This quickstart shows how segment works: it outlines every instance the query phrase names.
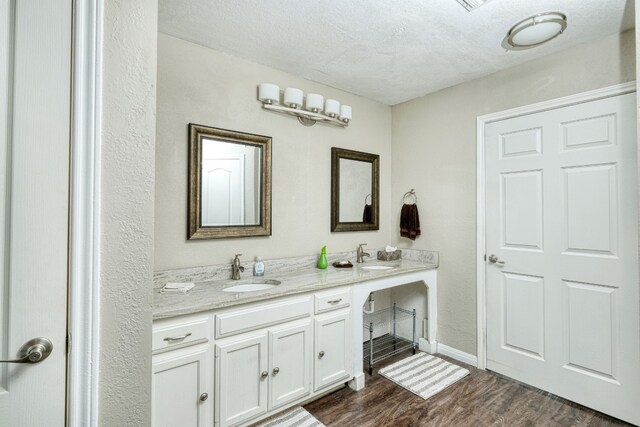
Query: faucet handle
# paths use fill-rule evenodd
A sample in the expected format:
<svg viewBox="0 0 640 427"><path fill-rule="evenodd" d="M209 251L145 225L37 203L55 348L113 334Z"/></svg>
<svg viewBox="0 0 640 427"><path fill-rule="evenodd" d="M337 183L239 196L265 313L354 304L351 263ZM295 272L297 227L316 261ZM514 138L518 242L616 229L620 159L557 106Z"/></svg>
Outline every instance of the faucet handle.
<svg viewBox="0 0 640 427"><path fill-rule="evenodd" d="M242 254L235 254L235 259L239 259L240 256L242 256Z"/></svg>
<svg viewBox="0 0 640 427"><path fill-rule="evenodd" d="M367 245L367 243L360 243L359 245L360 249L361 247Z"/></svg>

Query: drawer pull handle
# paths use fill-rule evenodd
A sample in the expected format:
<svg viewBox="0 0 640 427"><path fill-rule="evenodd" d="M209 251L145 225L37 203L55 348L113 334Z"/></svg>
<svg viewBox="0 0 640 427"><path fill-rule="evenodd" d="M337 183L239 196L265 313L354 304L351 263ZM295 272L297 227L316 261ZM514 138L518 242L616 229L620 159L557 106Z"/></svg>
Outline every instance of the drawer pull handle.
<svg viewBox="0 0 640 427"><path fill-rule="evenodd" d="M273 370L273 375L277 375L279 372L280 371L278 367L275 367Z"/></svg>
<svg viewBox="0 0 640 427"><path fill-rule="evenodd" d="M203 402L207 400L208 398L208 393L202 393L199 398L199 400Z"/></svg>
<svg viewBox="0 0 640 427"><path fill-rule="evenodd" d="M266 378L268 376L268 372L267 371L263 371L261 374L262 379L263 378Z"/></svg>
<svg viewBox="0 0 640 427"><path fill-rule="evenodd" d="M181 336L175 337L168 337L164 338L164 341L171 342L183 340L187 338L193 334L189 332Z"/></svg>
<svg viewBox="0 0 640 427"><path fill-rule="evenodd" d="M325 354L325 352L324 351L320 351L318 355L319 358L321 359Z"/></svg>
<svg viewBox="0 0 640 427"><path fill-rule="evenodd" d="M340 299L326 301L330 304L337 304L341 302L342 300L342 298L338 298Z"/></svg>

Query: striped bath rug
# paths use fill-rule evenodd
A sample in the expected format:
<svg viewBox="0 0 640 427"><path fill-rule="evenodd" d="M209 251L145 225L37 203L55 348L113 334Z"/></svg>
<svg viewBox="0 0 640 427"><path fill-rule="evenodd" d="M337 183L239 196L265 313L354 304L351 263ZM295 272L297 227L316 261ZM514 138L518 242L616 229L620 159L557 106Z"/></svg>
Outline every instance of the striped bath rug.
<svg viewBox="0 0 640 427"><path fill-rule="evenodd" d="M253 426L254 427L322 427L326 427L324 425L302 407L298 406L290 409L274 417L264 420Z"/></svg>
<svg viewBox="0 0 640 427"><path fill-rule="evenodd" d="M470 374L468 370L426 353L421 352L417 354L385 367L379 370L378 373L383 376L424 399L427 399L441 391L452 384Z"/></svg>

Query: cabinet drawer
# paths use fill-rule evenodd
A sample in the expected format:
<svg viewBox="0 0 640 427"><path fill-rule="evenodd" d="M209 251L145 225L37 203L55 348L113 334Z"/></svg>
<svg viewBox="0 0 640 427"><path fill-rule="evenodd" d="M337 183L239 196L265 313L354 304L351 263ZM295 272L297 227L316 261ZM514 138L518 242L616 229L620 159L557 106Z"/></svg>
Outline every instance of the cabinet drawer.
<svg viewBox="0 0 640 427"><path fill-rule="evenodd" d="M225 313L215 315L216 338L218 338L258 329L291 320L307 317L311 316L311 296L306 296L293 299L236 310Z"/></svg>
<svg viewBox="0 0 640 427"><path fill-rule="evenodd" d="M336 290L338 291L320 293L315 295L315 314L322 313L350 306L350 290L348 289Z"/></svg>
<svg viewBox="0 0 640 427"><path fill-rule="evenodd" d="M208 341L209 334L209 318L201 316L177 320L173 320L153 325L152 350L155 351L180 346L187 344L194 344Z"/></svg>

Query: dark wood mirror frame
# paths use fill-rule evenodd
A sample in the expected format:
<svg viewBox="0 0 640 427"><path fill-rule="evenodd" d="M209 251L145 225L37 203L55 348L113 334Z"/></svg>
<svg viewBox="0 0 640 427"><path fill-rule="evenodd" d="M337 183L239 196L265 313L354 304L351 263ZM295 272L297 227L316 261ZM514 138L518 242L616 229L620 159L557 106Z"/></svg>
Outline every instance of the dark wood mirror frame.
<svg viewBox="0 0 640 427"><path fill-rule="evenodd" d="M193 240L262 236L271 236L271 137L240 132L193 124L189 124L189 189L188 212L188 230L187 239ZM262 149L261 156L260 207L260 222L255 225L202 226L201 211L202 189L202 139L213 139L231 143L235 143L259 147Z"/></svg>
<svg viewBox="0 0 640 427"><path fill-rule="evenodd" d="M331 165L332 180L331 178L331 232L338 232L379 230L379 155L339 148L332 146L331 153L332 160ZM354 160L371 163L372 167L372 187L371 191L372 199L372 222L339 222L340 206L340 195L340 159Z"/></svg>

